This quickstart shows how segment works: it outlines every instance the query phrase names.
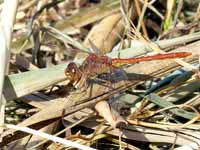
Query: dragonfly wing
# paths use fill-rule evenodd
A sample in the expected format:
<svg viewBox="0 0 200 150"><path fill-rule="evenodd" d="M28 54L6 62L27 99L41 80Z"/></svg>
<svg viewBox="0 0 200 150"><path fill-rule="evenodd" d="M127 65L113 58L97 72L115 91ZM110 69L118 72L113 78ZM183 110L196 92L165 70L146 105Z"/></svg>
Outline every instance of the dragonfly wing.
<svg viewBox="0 0 200 150"><path fill-rule="evenodd" d="M93 52L94 53L99 55L103 55L102 51L89 39L88 40L91 46L91 48Z"/></svg>

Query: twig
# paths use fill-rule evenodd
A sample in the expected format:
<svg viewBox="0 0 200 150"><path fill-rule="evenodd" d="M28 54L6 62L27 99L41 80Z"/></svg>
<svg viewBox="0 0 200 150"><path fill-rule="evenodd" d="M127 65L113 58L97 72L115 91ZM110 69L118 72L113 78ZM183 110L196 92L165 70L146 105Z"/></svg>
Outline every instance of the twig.
<svg viewBox="0 0 200 150"><path fill-rule="evenodd" d="M65 1L63 0L58 0L48 3L40 8L31 18L29 24L28 28L29 28L28 36L29 38L32 33L34 31L32 30L35 18L36 19L46 8L48 10L49 9L55 5L57 5L59 3Z"/></svg>
<svg viewBox="0 0 200 150"><path fill-rule="evenodd" d="M178 3L178 5L177 10L175 15L173 25L172 23L172 27L173 29L176 25L178 20L179 14L180 14L183 7L183 0L179 0Z"/></svg>
<svg viewBox="0 0 200 150"><path fill-rule="evenodd" d="M167 107L157 111L152 115L154 115L158 113L162 113L160 112L168 110L170 109L177 108L177 107L180 108L186 107L191 109L196 113L199 115L200 115L200 113L193 107L189 105L183 104L179 104L181 105L175 105Z"/></svg>
<svg viewBox="0 0 200 150"><path fill-rule="evenodd" d="M138 32L140 28L140 24L142 27L142 29L145 37L148 38L148 34L146 28L142 19L144 17L139 17L139 19L137 28ZM140 14L142 14L138 0L134 0L136 8L136 9L138 16L143 16ZM147 6L147 4L146 0L145 0L144 4L143 8L144 7L143 11L145 11ZM144 12L143 13L144 15Z"/></svg>
<svg viewBox="0 0 200 150"><path fill-rule="evenodd" d="M200 115L197 115L197 116L187 122L183 124L170 125L166 125L155 123L151 123L135 120L127 120L128 122L129 123L133 125L138 125L146 127L154 128L163 129L171 129L175 130L185 128L195 122L200 119Z"/></svg>
<svg viewBox="0 0 200 150"><path fill-rule="evenodd" d="M163 20L164 20L164 16L152 5L156 0L154 0L150 1L148 4L147 2L147 7L158 16ZM144 4L144 0L139 0L140 2Z"/></svg>

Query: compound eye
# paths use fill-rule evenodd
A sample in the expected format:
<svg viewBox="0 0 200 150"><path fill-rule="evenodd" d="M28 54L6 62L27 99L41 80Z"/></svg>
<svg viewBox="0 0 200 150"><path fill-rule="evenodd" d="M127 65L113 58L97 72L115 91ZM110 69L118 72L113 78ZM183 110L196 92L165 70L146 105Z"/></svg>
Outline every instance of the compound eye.
<svg viewBox="0 0 200 150"><path fill-rule="evenodd" d="M75 74L77 72L78 68L76 64L72 62L73 63L69 63L65 71L65 73L66 75L70 73Z"/></svg>
<svg viewBox="0 0 200 150"><path fill-rule="evenodd" d="M97 56L94 54L90 54L91 59L93 60L97 59Z"/></svg>

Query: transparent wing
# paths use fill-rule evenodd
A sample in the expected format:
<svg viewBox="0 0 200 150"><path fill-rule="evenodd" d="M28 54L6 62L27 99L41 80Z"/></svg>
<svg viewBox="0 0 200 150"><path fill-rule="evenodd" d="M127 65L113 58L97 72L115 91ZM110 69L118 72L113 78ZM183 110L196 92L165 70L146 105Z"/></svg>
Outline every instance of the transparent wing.
<svg viewBox="0 0 200 150"><path fill-rule="evenodd" d="M89 39L88 40L91 46L91 50L94 51L92 52L98 55L104 55L100 49Z"/></svg>

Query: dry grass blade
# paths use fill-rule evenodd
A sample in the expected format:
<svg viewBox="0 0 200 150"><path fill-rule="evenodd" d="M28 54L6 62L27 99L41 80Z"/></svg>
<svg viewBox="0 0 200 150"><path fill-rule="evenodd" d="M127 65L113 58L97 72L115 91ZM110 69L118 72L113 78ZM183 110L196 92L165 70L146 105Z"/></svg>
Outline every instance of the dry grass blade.
<svg viewBox="0 0 200 150"><path fill-rule="evenodd" d="M43 26L47 29L49 29L48 33L49 32L52 32L52 36L55 36L55 38L57 34L59 36L58 38L63 40L63 42L66 42L81 50L85 52L90 52L88 49L78 42L76 41L72 38L66 34L53 27L49 26Z"/></svg>
<svg viewBox="0 0 200 150"><path fill-rule="evenodd" d="M174 106L171 102L167 101L163 101L165 100L160 97L154 94L150 94L147 98L147 99L156 104L164 108ZM190 112L182 110L182 109L180 110L176 108L171 110L170 111L178 116L183 117L187 119L191 119L195 117L197 115L194 113Z"/></svg>
<svg viewBox="0 0 200 150"><path fill-rule="evenodd" d="M67 127L63 130L55 134L54 136L57 136L67 131L68 130L69 130L73 127L80 124L81 123L93 115L94 114L91 114L87 116L86 117L81 119L78 121ZM39 143L28 149L30 150L35 149L35 148L40 146L48 141L49 140L44 140Z"/></svg>
<svg viewBox="0 0 200 150"><path fill-rule="evenodd" d="M182 146L179 147L174 149L175 150L195 150L199 149L199 144L195 143L190 143L190 144Z"/></svg>
<svg viewBox="0 0 200 150"><path fill-rule="evenodd" d="M142 30L145 37L148 38L148 34L143 20L144 14L147 8L148 4L147 0L144 1L144 3L142 11L142 13L140 8L139 1L138 0L134 0L136 8L139 18L139 20L137 26L137 31L140 31L140 27L142 26Z"/></svg>
<svg viewBox="0 0 200 150"><path fill-rule="evenodd" d="M4 119L5 103L6 103L4 98L2 96L4 81L5 75L8 74L9 63L10 55L10 45L12 37L13 25L15 20L16 12L18 4L18 0L5 0L3 4L3 9L1 13L0 32L0 40L1 38L0 47L1 48L0 55L1 59L0 66L0 125L3 125L4 123ZM1 128L0 131L0 135L2 131L2 129Z"/></svg>
<svg viewBox="0 0 200 150"><path fill-rule="evenodd" d="M53 136L49 134L34 130L30 128L17 126L9 124L4 125L8 128L18 130L29 133L35 135L42 136L40 137L46 138L55 142L57 142L65 145L70 146L83 150L95 150L95 149L79 144L65 139Z"/></svg>
<svg viewBox="0 0 200 150"><path fill-rule="evenodd" d="M84 44L86 47L90 47L89 40L92 40L93 42L104 54L111 51L114 46L119 39L119 37L118 36L121 36L123 32L124 28L124 25L122 20L121 13L119 12L114 14L113 14L103 19L103 20L93 27L93 28L87 36L84 42ZM117 36L115 35L119 35Z"/></svg>
<svg viewBox="0 0 200 150"><path fill-rule="evenodd" d="M172 17L173 11L172 13L175 3L175 1L173 0L167 0L167 10L166 14L165 25L164 26L165 30L169 30L170 27L172 23Z"/></svg>
<svg viewBox="0 0 200 150"><path fill-rule="evenodd" d="M6 77L4 89L4 97L8 100L12 100L31 93L42 89L55 84L62 81L67 80L66 75L65 77L64 71L66 67L67 64L63 64L61 65L60 65L50 68L31 71L19 74L15 74L11 75L8 77Z"/></svg>
<svg viewBox="0 0 200 150"><path fill-rule="evenodd" d="M88 8L83 10L79 13L74 16L71 17L59 22L55 25L55 28L57 28L65 32L71 32L72 30L76 30L76 29L86 25L102 18L112 13L119 11L119 4L120 4L118 0L117 1L113 0L114 1L109 1L105 3L100 4L91 8Z"/></svg>

